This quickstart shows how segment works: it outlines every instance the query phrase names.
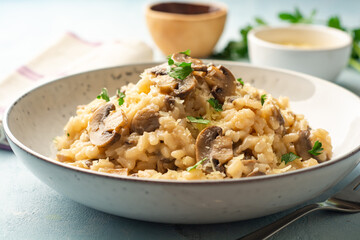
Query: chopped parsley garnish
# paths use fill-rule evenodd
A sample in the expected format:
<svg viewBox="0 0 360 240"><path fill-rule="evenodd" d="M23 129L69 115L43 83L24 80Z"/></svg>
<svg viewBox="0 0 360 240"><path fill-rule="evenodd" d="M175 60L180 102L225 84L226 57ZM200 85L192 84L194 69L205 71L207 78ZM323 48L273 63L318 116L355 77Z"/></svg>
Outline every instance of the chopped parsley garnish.
<svg viewBox="0 0 360 240"><path fill-rule="evenodd" d="M117 93L118 98L119 96L118 103L120 107L124 102L124 99L126 96L124 92L121 92L118 88Z"/></svg>
<svg viewBox="0 0 360 240"><path fill-rule="evenodd" d="M298 158L301 158L295 154L291 152L283 155L282 154L281 161L284 162L286 163L284 164L288 164L288 163L293 161Z"/></svg>
<svg viewBox="0 0 360 240"><path fill-rule="evenodd" d="M261 105L265 105L264 104L267 98L266 94L262 94L264 95L261 95Z"/></svg>
<svg viewBox="0 0 360 240"><path fill-rule="evenodd" d="M70 135L68 132L67 134L68 138Z"/></svg>
<svg viewBox="0 0 360 240"><path fill-rule="evenodd" d="M315 156L320 155L321 153L321 151L325 150L322 147L322 143L318 141L316 141L312 149L308 151L311 154Z"/></svg>
<svg viewBox="0 0 360 240"><path fill-rule="evenodd" d="M187 118L190 122L195 123L204 124L208 124L211 122L208 120L204 119L201 117L197 117L187 116Z"/></svg>
<svg viewBox="0 0 360 240"><path fill-rule="evenodd" d="M223 111L222 106L221 102L220 104L218 100L214 98L210 98L210 99L206 101L209 102L210 105L218 112Z"/></svg>
<svg viewBox="0 0 360 240"><path fill-rule="evenodd" d="M180 62L182 63L175 62L170 58L168 61L169 65L176 65L176 67L171 67L169 71L169 76L174 78L177 79L184 80L189 74L193 72L193 70L191 66L192 63ZM171 63L173 64L170 64Z"/></svg>
<svg viewBox="0 0 360 240"><path fill-rule="evenodd" d="M97 99L103 99L107 102L110 101L110 100L107 89L105 88L103 88L101 92L97 97Z"/></svg>
<svg viewBox="0 0 360 240"><path fill-rule="evenodd" d="M168 56L168 65L170 66L174 65L174 60L170 57L172 56Z"/></svg>
<svg viewBox="0 0 360 240"><path fill-rule="evenodd" d="M168 66L169 64L168 72L169 76L174 78L177 79L184 80L187 76L193 72L193 70L191 66L192 65L191 61L190 63L182 62L176 62L170 57L172 56L168 56ZM188 50L179 53L182 53L188 56L189 56L190 52L190 50ZM175 65L175 67L171 67L174 65Z"/></svg>
<svg viewBox="0 0 360 240"><path fill-rule="evenodd" d="M187 168L186 171L190 171L197 168L197 166L198 166L204 162L207 158L205 156L205 158L199 161L194 165Z"/></svg>
<svg viewBox="0 0 360 240"><path fill-rule="evenodd" d="M243 82L242 78L238 78L237 80L240 84L244 86L244 82Z"/></svg>
<svg viewBox="0 0 360 240"><path fill-rule="evenodd" d="M190 56L191 52L191 51L192 50L188 49L185 51L179 53L184 54L186 54L184 55Z"/></svg>

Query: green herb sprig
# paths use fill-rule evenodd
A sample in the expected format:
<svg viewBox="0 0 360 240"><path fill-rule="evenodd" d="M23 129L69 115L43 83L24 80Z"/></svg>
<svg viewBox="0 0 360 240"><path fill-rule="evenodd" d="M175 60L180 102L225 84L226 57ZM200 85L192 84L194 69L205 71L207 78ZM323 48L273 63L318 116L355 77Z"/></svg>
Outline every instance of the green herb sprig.
<svg viewBox="0 0 360 240"><path fill-rule="evenodd" d="M205 125L210 123L210 121L206 119L204 119L201 117L197 117L187 116L187 119L192 123L194 123L205 124Z"/></svg>
<svg viewBox="0 0 360 240"><path fill-rule="evenodd" d="M283 154L281 158L281 161L284 162L286 163L284 164L288 164L290 162L294 161L296 159L301 158L295 154L291 152L288 153L284 154Z"/></svg>
<svg viewBox="0 0 360 240"><path fill-rule="evenodd" d="M168 59L168 63L169 67L168 72L169 76L170 76L176 79L184 80L187 76L193 72L193 70L191 66L192 63L180 62L182 63L176 62L169 56ZM190 50L186 50L185 52L181 52L185 54L187 53L190 54ZM171 66L175 65L175 67L173 67Z"/></svg>
<svg viewBox="0 0 360 240"><path fill-rule="evenodd" d="M184 54L186 54L184 55L190 56L191 52L191 51L192 50L188 49L185 51L179 53Z"/></svg>
<svg viewBox="0 0 360 240"><path fill-rule="evenodd" d="M265 94L261 95L261 100L260 98L261 102L262 107L263 106L267 98L267 96L268 95Z"/></svg>
<svg viewBox="0 0 360 240"><path fill-rule="evenodd" d="M290 22L291 23L304 23L309 24L314 22L314 18L316 14L316 9L313 9L309 17L305 17L297 7L295 7L295 9L293 13L289 12L282 12L278 14L278 16L281 20Z"/></svg>
<svg viewBox="0 0 360 240"><path fill-rule="evenodd" d="M119 106L121 106L124 102L124 98L126 97L125 93L121 92L118 88L117 90L117 97L119 98L118 101Z"/></svg>
<svg viewBox="0 0 360 240"><path fill-rule="evenodd" d="M194 165L187 168L186 171L190 172L192 170L197 168L197 166L198 166L204 162L207 158L205 156L205 158L199 161Z"/></svg>
<svg viewBox="0 0 360 240"><path fill-rule="evenodd" d="M238 78L237 80L243 87L244 85L244 80L243 82L242 78Z"/></svg>
<svg viewBox="0 0 360 240"><path fill-rule="evenodd" d="M312 149L308 151L311 154L315 156L317 156L321 154L324 149L322 147L322 143L318 141L316 141Z"/></svg>
<svg viewBox="0 0 360 240"><path fill-rule="evenodd" d="M108 90L106 88L102 88L102 89L101 93L97 96L97 99L102 99L106 101L106 102L110 101L109 95L108 94Z"/></svg>
<svg viewBox="0 0 360 240"><path fill-rule="evenodd" d="M216 111L218 112L223 111L222 106L221 102L220 104L218 100L214 98L211 98L207 100L208 103L209 101L209 103L215 110Z"/></svg>

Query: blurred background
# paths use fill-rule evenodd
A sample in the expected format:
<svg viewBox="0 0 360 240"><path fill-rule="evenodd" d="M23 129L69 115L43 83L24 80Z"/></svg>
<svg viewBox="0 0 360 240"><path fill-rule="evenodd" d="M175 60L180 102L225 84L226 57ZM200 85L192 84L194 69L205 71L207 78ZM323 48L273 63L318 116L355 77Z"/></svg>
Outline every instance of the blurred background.
<svg viewBox="0 0 360 240"><path fill-rule="evenodd" d="M154 43L146 26L145 15L145 9L146 5L157 1L140 0L134 1L114 0L16 0L0 0L0 81L20 66L28 62L56 41L66 32L73 32L82 38L92 42L111 40L131 39L142 40L154 49L155 60L162 60L163 56ZM240 38L239 30L246 25L254 22L254 17L260 17L272 25L283 24L279 21L278 13L282 11L292 12L297 7L308 16L313 9L317 10L316 18L324 21L318 23L323 24L330 16L339 15L343 24L350 28L360 25L360 16L358 12L360 8L360 1L342 0L278 0L274 1L260 0L222 0L229 8L227 20L224 31L216 47L218 51L224 48L229 40L236 40ZM196 2L213 2L200 0Z"/></svg>

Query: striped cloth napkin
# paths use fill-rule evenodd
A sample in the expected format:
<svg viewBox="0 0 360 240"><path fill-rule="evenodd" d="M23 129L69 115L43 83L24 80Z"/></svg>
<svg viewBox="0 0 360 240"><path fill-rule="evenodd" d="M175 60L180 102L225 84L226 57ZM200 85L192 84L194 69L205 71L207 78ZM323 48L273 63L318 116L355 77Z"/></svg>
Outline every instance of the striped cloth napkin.
<svg viewBox="0 0 360 240"><path fill-rule="evenodd" d="M153 53L151 48L143 42L134 40L105 42L89 42L79 37L73 33L67 33L56 43L27 64L20 67L6 78L0 82L0 148L5 149L10 149L6 141L1 122L6 108L21 94L33 87L55 78L62 77L79 72L100 68L109 67L125 64L140 62L153 61Z"/></svg>

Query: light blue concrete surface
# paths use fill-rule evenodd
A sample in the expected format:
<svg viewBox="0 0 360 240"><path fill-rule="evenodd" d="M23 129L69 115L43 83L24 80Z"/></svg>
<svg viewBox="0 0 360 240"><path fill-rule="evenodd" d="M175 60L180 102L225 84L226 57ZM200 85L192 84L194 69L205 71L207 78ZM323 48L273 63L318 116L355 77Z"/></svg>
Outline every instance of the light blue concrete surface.
<svg viewBox="0 0 360 240"><path fill-rule="evenodd" d="M269 223L295 209L257 219L226 224L204 225L172 225L151 223L132 220L106 214L83 206L57 193L39 181L17 160L13 153L0 150L0 239L195 239L234 239L259 227ZM150 36L147 31L143 14L145 4L151 1L122 1L108 0L104 1L84 0L73 1L37 0L30 1L0 0L0 79L35 56L64 32L72 31L90 40L99 40L114 38L141 38L155 48ZM282 10L292 10L294 6L299 6L306 14L316 7L319 19L325 19L331 15L340 15L345 25L352 27L360 25L360 1L340 1L330 0L312 1L308 0L298 1L292 0L270 1L263 0L233 1L224 1L229 7L229 15L225 31L217 47L221 48L230 38L238 39L238 29L250 21L255 16L260 16L274 24L279 24L275 14ZM360 214L346 214L327 212L317 212L303 218L276 235L273 239L360 239ZM340 76L337 83L360 95L360 74L351 69L346 69ZM335 192L360 173L359 166L337 186L310 202L322 201ZM156 58L161 59L161 55L156 49Z"/></svg>

